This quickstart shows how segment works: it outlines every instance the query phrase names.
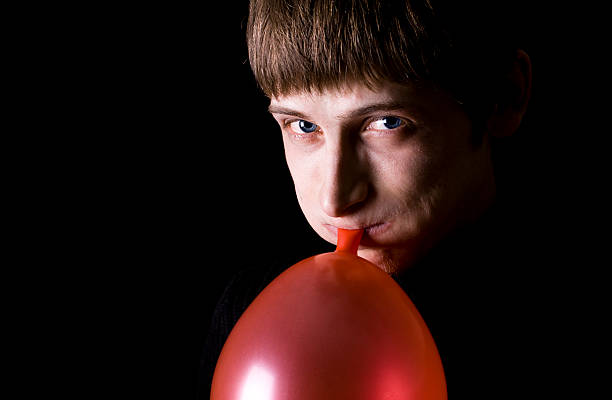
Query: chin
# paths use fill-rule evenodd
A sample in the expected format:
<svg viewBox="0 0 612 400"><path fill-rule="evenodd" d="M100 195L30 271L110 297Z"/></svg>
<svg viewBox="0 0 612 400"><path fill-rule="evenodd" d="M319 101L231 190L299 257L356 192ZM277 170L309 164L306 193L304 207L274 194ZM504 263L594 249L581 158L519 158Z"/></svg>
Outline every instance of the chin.
<svg viewBox="0 0 612 400"><path fill-rule="evenodd" d="M374 264L379 268L389 274L395 273L399 268L399 263L383 251L374 249L361 249L358 251L358 255Z"/></svg>
<svg viewBox="0 0 612 400"><path fill-rule="evenodd" d="M386 249L363 248L358 251L359 256L373 263L379 268L389 274L396 274L412 266L417 261L416 252L408 248Z"/></svg>

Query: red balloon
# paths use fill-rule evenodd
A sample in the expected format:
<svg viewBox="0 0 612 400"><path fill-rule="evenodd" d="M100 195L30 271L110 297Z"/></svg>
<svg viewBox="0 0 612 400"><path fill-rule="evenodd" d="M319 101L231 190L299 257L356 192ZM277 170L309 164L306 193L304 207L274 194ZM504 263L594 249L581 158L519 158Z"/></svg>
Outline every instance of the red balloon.
<svg viewBox="0 0 612 400"><path fill-rule="evenodd" d="M442 364L434 341L425 323L413 303L392 278L373 264L355 254L363 231L339 230L338 246L335 252L322 254L303 260L286 270L267 286L245 311L228 337L218 360L212 382L211 400L447 400L446 385Z"/></svg>

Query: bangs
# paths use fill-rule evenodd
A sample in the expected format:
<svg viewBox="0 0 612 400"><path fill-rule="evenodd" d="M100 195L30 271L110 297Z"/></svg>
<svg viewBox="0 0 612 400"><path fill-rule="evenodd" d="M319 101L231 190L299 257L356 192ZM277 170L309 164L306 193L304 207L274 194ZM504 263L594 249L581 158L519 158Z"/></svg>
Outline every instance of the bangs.
<svg viewBox="0 0 612 400"><path fill-rule="evenodd" d="M304 0L278 1L251 1L247 35L250 63L257 82L268 97L276 97L301 92L320 92L327 89L338 89L349 83L358 82L372 89L387 80L398 82L417 82L431 78L432 69L440 52L440 46L448 43L443 30L435 29L432 9L428 1L413 4L409 1L372 1L340 0L330 1Z"/></svg>

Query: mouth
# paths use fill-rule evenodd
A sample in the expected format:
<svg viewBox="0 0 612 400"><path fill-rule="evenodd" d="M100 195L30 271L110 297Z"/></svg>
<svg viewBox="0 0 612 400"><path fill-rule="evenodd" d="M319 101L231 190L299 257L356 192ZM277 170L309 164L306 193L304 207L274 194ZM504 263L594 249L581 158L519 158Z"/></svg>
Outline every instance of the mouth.
<svg viewBox="0 0 612 400"><path fill-rule="evenodd" d="M365 227L363 232L369 235L375 235L382 232L389 226L389 222L381 222L383 223L379 223Z"/></svg>
<svg viewBox="0 0 612 400"><path fill-rule="evenodd" d="M382 222L374 224L362 226L357 225L353 226L343 226L345 225L338 226L330 224L323 224L328 231L337 239L337 234L338 228L346 229L350 230L355 229L363 229L364 233L362 238L361 243L365 245L371 245L375 243L377 238L383 234L390 226L390 222Z"/></svg>

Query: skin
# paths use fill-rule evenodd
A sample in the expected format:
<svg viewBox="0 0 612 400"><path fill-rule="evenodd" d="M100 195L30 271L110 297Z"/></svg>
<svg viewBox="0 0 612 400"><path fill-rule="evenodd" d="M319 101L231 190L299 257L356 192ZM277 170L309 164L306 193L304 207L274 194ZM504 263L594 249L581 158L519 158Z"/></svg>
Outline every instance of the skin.
<svg viewBox="0 0 612 400"><path fill-rule="evenodd" d="M331 243L336 244L338 227L348 229L366 229L357 254L389 273L397 273L411 266L437 242L455 228L480 216L493 203L495 188L489 137L476 147L471 140L472 130L470 121L460 106L445 92L429 87L415 87L386 82L373 90L359 84L345 85L341 90L331 89L318 93L300 93L271 98L270 112L281 127L286 158L301 209L309 223L320 236Z"/></svg>

